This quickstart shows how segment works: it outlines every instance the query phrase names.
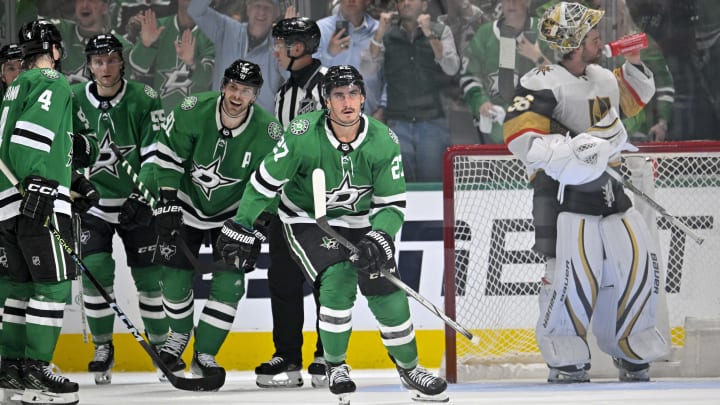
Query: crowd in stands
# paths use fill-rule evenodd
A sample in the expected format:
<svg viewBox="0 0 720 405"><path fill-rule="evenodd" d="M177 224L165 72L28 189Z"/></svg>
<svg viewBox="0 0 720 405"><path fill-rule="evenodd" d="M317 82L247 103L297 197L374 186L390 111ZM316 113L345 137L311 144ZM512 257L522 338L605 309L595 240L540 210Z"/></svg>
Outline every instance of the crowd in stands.
<svg viewBox="0 0 720 405"><path fill-rule="evenodd" d="M100 32L112 32L123 42L128 66L124 76L146 83L159 92L166 113L189 94L219 89L223 71L235 59L244 58L260 65L265 82L257 104L272 112L276 91L290 74L279 67L273 52L272 24L283 17L306 16L316 20L321 30L320 46L314 56L325 66L351 64L363 74L368 95L363 111L388 124L400 139L408 182L440 182L442 153L450 144L473 143L502 143L503 114L519 78L531 69L559 59L537 36L537 19L556 0L337 0L331 1L221 0L18 0L16 24L20 25L39 16L56 21L66 43L62 69L72 83L87 80L83 50L87 39ZM606 10L601 36L605 42L636 32L646 32L650 44L641 54L643 62L654 72L656 94L640 115L623 120L633 142L672 141L718 139L715 131L720 121L720 78L711 72L720 60L720 3L710 0L675 1L667 0L585 0L588 6ZM611 68L624 62L622 57L606 58L601 64Z"/></svg>

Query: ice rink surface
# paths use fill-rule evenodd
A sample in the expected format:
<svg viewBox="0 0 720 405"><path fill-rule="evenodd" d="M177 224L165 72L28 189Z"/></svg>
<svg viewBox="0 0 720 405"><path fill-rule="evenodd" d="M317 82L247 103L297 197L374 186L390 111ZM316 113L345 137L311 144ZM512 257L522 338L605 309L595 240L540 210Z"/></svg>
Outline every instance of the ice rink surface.
<svg viewBox="0 0 720 405"><path fill-rule="evenodd" d="M536 380L487 381L476 383L451 384L449 388L450 404L561 404L621 404L625 405L662 404L720 404L720 379L658 379L648 383L621 383L611 380L599 380L586 384L564 385L552 385ZM90 374L71 373L65 375L80 384L80 405L118 404L227 405L233 404L254 405L337 404L337 398L326 389L314 389L310 387L309 375L305 375L305 387L289 389L260 389L255 384L255 378L253 372L229 372L224 386L218 392L191 392L178 390L166 383L159 383L154 373L123 373L115 372L110 385L96 386ZM353 370L351 374L359 389L351 398L351 405L382 405L421 404L411 400L408 393L400 385L397 373L393 370Z"/></svg>

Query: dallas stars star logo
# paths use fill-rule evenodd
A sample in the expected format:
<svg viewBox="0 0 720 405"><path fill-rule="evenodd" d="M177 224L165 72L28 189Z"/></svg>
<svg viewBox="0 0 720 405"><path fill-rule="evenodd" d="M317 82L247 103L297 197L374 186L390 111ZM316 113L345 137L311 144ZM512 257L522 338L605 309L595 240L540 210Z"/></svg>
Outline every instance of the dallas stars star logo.
<svg viewBox="0 0 720 405"><path fill-rule="evenodd" d="M118 158L110 147L111 140L110 137L110 131L107 129L99 146L99 154L96 162L90 169L89 175L92 176L97 173L104 171L119 179ZM126 146L116 145L125 158L135 147L134 145Z"/></svg>
<svg viewBox="0 0 720 405"><path fill-rule="evenodd" d="M240 179L229 178L222 175L219 170L220 162L220 157L208 165L200 165L196 163L193 163L192 177L193 182L199 186L206 197L209 200L213 191L221 187L235 184L240 182Z"/></svg>
<svg viewBox="0 0 720 405"><path fill-rule="evenodd" d="M323 236L320 246L326 249L327 250L335 250L339 249L339 243L335 239L325 236Z"/></svg>
<svg viewBox="0 0 720 405"><path fill-rule="evenodd" d="M163 82L160 88L161 92L160 97L164 98L174 93L179 93L184 96L189 95L189 90L193 83L189 78L190 73L186 66L183 64L180 68L162 71L159 71L163 77Z"/></svg>
<svg viewBox="0 0 720 405"><path fill-rule="evenodd" d="M340 208L351 211L355 211L357 204L362 198L364 196L372 191L372 186L356 186L352 185L348 174L346 173L341 184L337 187L327 192L327 209L335 209Z"/></svg>
<svg viewBox="0 0 720 405"><path fill-rule="evenodd" d="M84 65L80 65L76 70L68 72L65 75L68 81L72 84L89 81L88 80L88 79L85 75L85 69Z"/></svg>

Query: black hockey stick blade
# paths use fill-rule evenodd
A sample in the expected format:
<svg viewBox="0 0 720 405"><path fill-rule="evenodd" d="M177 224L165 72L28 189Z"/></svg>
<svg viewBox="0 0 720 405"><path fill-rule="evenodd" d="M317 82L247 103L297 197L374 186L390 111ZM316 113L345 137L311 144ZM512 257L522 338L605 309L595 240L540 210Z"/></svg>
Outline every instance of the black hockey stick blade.
<svg viewBox="0 0 720 405"><path fill-rule="evenodd" d="M155 363L166 376L171 384L176 388L189 391L215 391L224 385L225 377L225 373L220 373L216 375L200 378L194 378L190 379L174 375L170 369L164 364L157 353L145 339L136 327L135 327L127 316L97 280L74 250L71 245L67 243L53 223L48 219L45 224L54 238L78 266L112 309ZM0 160L0 169L13 186L19 189L19 182L15 176L6 165L4 161Z"/></svg>
<svg viewBox="0 0 720 405"><path fill-rule="evenodd" d="M348 249L353 255L357 255L358 251L356 246L333 229L329 223L326 214L325 185L325 178L324 171L318 168L313 171L312 176L312 182L314 209L318 227L329 236ZM436 306L405 283L394 274L386 269L381 269L382 276L409 295L453 329L464 336L476 345L480 343L479 336L474 335L467 329L450 318ZM352 255L349 260L354 261Z"/></svg>

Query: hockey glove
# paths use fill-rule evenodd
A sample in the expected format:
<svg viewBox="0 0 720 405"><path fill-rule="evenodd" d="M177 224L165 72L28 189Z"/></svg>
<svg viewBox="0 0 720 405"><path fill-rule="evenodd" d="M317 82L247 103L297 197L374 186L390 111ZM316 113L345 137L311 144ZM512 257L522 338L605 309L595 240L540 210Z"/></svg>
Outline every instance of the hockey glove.
<svg viewBox="0 0 720 405"><path fill-rule="evenodd" d="M156 233L162 238L172 238L175 233L180 231L183 224L182 213L182 208L178 199L176 190L161 190L160 195L160 200L153 212L155 223Z"/></svg>
<svg viewBox="0 0 720 405"><path fill-rule="evenodd" d="M357 244L358 252L358 258L355 265L358 269L368 274L373 278L379 277L381 270L389 270L394 271L395 267L395 248L393 240L386 232L379 230L372 230L362 237Z"/></svg>
<svg viewBox="0 0 720 405"><path fill-rule="evenodd" d="M54 202L57 196L59 183L54 180L47 179L43 177L35 175L30 175L24 179L24 185L25 193L21 202L20 209L21 214L37 222L44 223L48 216L53 213L54 206Z"/></svg>
<svg viewBox="0 0 720 405"><path fill-rule="evenodd" d="M100 196L95 186L83 175L77 172L73 172L72 176L71 191L74 196L72 207L76 213L86 213L91 207L96 206L99 202Z"/></svg>
<svg viewBox="0 0 720 405"><path fill-rule="evenodd" d="M260 252L261 242L252 230L246 228L232 219L230 219L224 222L223 226L216 242L216 248L226 264L231 265L239 269L244 269L247 273L249 269L254 269L255 264Z"/></svg>
<svg viewBox="0 0 720 405"><path fill-rule="evenodd" d="M72 166L73 170L87 167L91 165L91 146L89 141L86 137L86 135L76 133L72 135L72 141L73 145L72 152Z"/></svg>
<svg viewBox="0 0 720 405"><path fill-rule="evenodd" d="M120 227L125 230L130 231L142 227L146 227L150 225L153 217L153 212L146 200L139 192L133 191L123 204L118 218Z"/></svg>

